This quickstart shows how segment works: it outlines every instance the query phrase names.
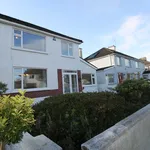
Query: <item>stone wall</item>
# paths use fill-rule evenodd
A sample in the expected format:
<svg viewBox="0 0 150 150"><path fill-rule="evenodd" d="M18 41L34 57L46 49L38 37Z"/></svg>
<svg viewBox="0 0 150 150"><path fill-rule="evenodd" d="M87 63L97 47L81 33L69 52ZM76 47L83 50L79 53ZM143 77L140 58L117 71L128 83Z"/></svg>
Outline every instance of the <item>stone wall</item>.
<svg viewBox="0 0 150 150"><path fill-rule="evenodd" d="M150 104L130 116L126 118L107 130L91 139L83 144L82 145L82 150L150 150Z"/></svg>

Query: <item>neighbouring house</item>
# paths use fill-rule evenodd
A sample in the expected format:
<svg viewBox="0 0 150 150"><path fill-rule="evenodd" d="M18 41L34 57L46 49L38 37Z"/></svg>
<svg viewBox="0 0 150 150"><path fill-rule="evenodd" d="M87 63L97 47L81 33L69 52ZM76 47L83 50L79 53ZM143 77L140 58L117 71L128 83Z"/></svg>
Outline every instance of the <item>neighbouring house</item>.
<svg viewBox="0 0 150 150"><path fill-rule="evenodd" d="M146 70L150 70L150 61L148 61L146 57L140 58L140 60L145 64L145 68Z"/></svg>
<svg viewBox="0 0 150 150"><path fill-rule="evenodd" d="M107 48L103 48L92 54L86 58L84 59L94 65L98 68L97 71L97 75L98 89L99 91L108 90L114 88L117 84L121 83L126 79L132 79L136 78L137 79L142 77L142 74L145 69L145 67L144 63L140 60L136 58L122 53L117 51L115 46L114 46Z"/></svg>
<svg viewBox="0 0 150 150"><path fill-rule="evenodd" d="M150 81L150 61L148 61L146 57L141 58L140 59L145 65L145 71L143 73L143 78L145 79L149 79Z"/></svg>
<svg viewBox="0 0 150 150"><path fill-rule="evenodd" d="M26 90L26 96L34 98L50 96L66 93L80 92L85 91L85 92L92 91L97 91L96 68L92 65L79 57L79 45L84 41L65 35L61 34L39 26L4 15L0 14L0 67L1 71L0 76L0 81L5 82L8 86L7 94L14 94L18 93L18 89ZM83 86L82 83L82 77L83 79ZM80 51L81 54L81 48Z"/></svg>
<svg viewBox="0 0 150 150"><path fill-rule="evenodd" d="M143 73L143 78L146 79L150 80L150 70L145 70Z"/></svg>

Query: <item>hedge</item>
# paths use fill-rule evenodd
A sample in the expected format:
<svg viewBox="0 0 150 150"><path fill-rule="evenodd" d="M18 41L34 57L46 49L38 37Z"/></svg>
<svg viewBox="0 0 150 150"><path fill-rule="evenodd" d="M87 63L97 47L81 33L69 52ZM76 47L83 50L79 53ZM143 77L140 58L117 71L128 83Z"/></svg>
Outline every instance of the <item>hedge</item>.
<svg viewBox="0 0 150 150"><path fill-rule="evenodd" d="M37 136L35 135L43 134L61 146L65 150L79 150L81 145L81 144L110 127L119 121L136 111L147 104L142 102L134 103L128 102L125 98L116 93L108 92L101 92L99 93L80 93L60 95L53 97L46 98L45 100L38 104L32 107L35 111L36 124L32 129L32 135Z"/></svg>

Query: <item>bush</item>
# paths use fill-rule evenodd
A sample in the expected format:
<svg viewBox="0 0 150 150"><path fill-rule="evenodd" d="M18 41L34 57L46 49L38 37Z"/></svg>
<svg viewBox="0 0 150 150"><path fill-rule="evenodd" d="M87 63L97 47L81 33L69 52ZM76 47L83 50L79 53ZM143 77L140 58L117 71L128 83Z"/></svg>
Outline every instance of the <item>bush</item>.
<svg viewBox="0 0 150 150"><path fill-rule="evenodd" d="M139 109L141 105L134 104L130 104L121 97L114 93L106 92L102 92L100 93L84 93L68 94L51 97L47 98L43 101L37 105L33 106L36 121L36 125L33 126L32 135L36 135L43 134L58 144L65 150L79 150L82 143L83 143L89 139L105 130L132 113Z"/></svg>
<svg viewBox="0 0 150 150"><path fill-rule="evenodd" d="M15 143L19 142L22 138L23 134L23 132L25 132L32 128L30 127L33 125L34 121L33 109L32 109L31 105L33 101L31 99L24 96L24 92L20 92L21 95L17 95L13 97L7 96L1 96L0 99L0 142L2 142L6 144Z"/></svg>
<svg viewBox="0 0 150 150"><path fill-rule="evenodd" d="M7 84L0 82L0 95L4 93L8 90L7 88Z"/></svg>
<svg viewBox="0 0 150 150"><path fill-rule="evenodd" d="M137 102L144 103L149 103L150 93L150 82L144 79L141 79L137 80L127 80L123 82L124 83L118 85L115 90L116 90L116 91L119 95L124 97L126 101L128 101L134 103L139 103Z"/></svg>

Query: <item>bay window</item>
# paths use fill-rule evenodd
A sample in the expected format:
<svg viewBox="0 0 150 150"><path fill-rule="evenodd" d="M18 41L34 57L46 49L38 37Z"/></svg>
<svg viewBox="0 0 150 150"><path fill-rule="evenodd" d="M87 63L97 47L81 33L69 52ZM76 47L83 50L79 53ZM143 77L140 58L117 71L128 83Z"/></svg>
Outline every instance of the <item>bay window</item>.
<svg viewBox="0 0 150 150"><path fill-rule="evenodd" d="M73 54L73 44L66 41L62 41L61 44L61 54L64 56L71 56L72 58Z"/></svg>
<svg viewBox="0 0 150 150"><path fill-rule="evenodd" d="M14 41L13 39L14 43L14 47L25 49L35 50L38 51L43 51L44 53L45 49L45 44L46 42L45 37L37 34L31 33L28 32L15 29L14 30L14 39L13 37Z"/></svg>
<svg viewBox="0 0 150 150"><path fill-rule="evenodd" d="M85 85L91 85L95 84L95 75L93 74L82 74L82 84Z"/></svg>
<svg viewBox="0 0 150 150"><path fill-rule="evenodd" d="M25 68L14 68L14 89L30 89L39 88L43 88L47 87L47 70L45 69L41 69Z"/></svg>

